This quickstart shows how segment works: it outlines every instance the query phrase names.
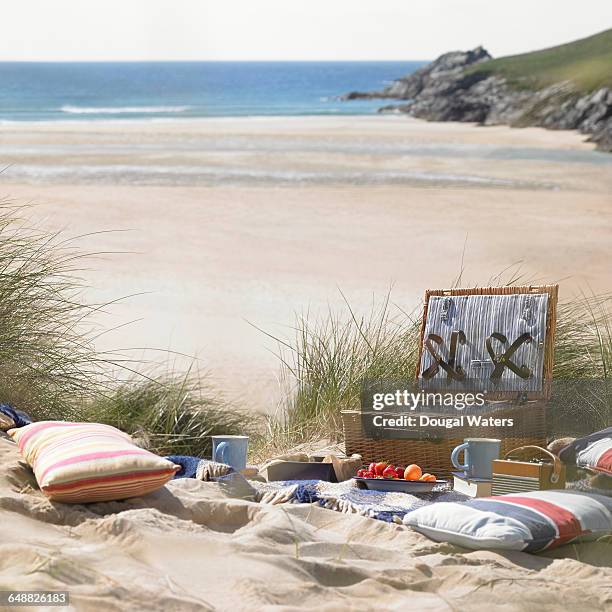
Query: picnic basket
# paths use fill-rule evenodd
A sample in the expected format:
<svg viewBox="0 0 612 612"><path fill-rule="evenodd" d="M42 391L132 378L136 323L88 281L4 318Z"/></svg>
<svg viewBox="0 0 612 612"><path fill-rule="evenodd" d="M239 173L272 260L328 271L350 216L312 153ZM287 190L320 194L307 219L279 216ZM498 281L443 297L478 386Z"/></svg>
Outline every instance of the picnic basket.
<svg viewBox="0 0 612 612"><path fill-rule="evenodd" d="M472 335L480 336L480 342L467 342L463 348L463 360L477 376L490 377L492 366L472 348L481 345L483 339L496 326L512 327L507 337L513 339L526 324L526 318L533 316L527 311L535 305L537 316L528 322L533 329L533 335L540 342L530 342L532 355L536 355L539 369L526 383L519 394L515 389L497 388L489 397L493 400L486 406L489 413L500 418L513 418L516 424L510 432L489 428L484 436L481 430L468 426L454 429L452 435L426 439L415 439L396 431L392 438L372 434L363 427L361 407L341 412L347 456L356 453L361 455L364 463L383 459L402 465L417 463L439 477L448 477L453 468L450 459L451 451L467 437L499 437L502 441L502 455L519 446L544 446L546 442L546 400L550 398L554 350L558 289L558 285L534 286L494 287L442 290L428 290L425 294L416 379L422 378L423 372L435 361L425 348L426 335L433 329L438 330L455 305L458 311L469 303L465 310L469 312ZM452 321L447 331L453 328Z"/></svg>

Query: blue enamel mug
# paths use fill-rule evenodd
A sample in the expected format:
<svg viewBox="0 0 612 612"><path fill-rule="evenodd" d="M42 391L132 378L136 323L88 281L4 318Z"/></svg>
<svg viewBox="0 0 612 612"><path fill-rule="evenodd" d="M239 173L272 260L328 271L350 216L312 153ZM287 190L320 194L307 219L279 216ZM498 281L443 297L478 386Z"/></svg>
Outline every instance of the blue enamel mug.
<svg viewBox="0 0 612 612"><path fill-rule="evenodd" d="M249 436L220 435L212 436L213 445L212 458L213 461L231 466L237 471L243 470L246 466L247 460L248 444Z"/></svg>
<svg viewBox="0 0 612 612"><path fill-rule="evenodd" d="M501 440L497 439L477 438L466 438L462 444L454 448L451 455L451 461L455 468L465 472L467 476L473 478L488 479L492 479L492 461L500 458ZM459 463L459 454L464 451L464 464Z"/></svg>

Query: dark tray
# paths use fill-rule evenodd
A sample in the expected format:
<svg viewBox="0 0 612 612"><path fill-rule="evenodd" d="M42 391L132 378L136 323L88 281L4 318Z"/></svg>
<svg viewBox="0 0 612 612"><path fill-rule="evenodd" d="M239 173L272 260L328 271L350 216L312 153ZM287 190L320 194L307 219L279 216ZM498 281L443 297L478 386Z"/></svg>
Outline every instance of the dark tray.
<svg viewBox="0 0 612 612"><path fill-rule="evenodd" d="M268 480L273 481L304 480L321 480L333 482L337 482L335 471L332 463L284 461L284 462L272 465L267 468Z"/></svg>
<svg viewBox="0 0 612 612"><path fill-rule="evenodd" d="M446 485L447 481L445 480L428 481L392 479L380 478L370 478L354 477L354 480L358 482L361 486L365 486L367 489L388 492L399 492L413 494L431 492L436 485Z"/></svg>

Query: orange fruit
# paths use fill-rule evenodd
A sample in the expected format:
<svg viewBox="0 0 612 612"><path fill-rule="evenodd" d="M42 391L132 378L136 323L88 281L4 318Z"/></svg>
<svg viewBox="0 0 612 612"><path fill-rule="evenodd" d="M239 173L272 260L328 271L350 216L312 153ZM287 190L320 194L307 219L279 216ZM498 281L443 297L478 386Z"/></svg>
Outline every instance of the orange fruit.
<svg viewBox="0 0 612 612"><path fill-rule="evenodd" d="M418 480L422 474L422 470L417 464L412 464L407 466L404 472L404 480Z"/></svg>
<svg viewBox="0 0 612 612"><path fill-rule="evenodd" d="M428 473L424 473L419 479L419 480L431 482L435 482L436 481L436 477L433 475Z"/></svg>

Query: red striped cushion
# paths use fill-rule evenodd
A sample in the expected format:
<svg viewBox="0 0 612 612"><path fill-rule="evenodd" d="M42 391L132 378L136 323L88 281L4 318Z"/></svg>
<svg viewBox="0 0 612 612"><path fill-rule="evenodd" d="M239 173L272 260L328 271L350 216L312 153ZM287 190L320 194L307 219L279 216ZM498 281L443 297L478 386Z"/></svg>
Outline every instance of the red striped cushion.
<svg viewBox="0 0 612 612"><path fill-rule="evenodd" d="M608 437L602 438L592 441L583 449L577 452L576 457L576 464L580 467L589 468L612 476L612 434Z"/></svg>
<svg viewBox="0 0 612 612"><path fill-rule="evenodd" d="M612 498L599 495L567 490L553 490L480 498L461 503L435 503L407 514L404 519L405 524L437 541L447 541L467 548L480 549L485 548L519 550L534 552L558 546L576 539L595 539L612 533Z"/></svg>
<svg viewBox="0 0 612 612"><path fill-rule="evenodd" d="M42 421L17 429L11 429L8 433L17 443L21 453L34 472L40 488L47 497L56 501L78 503L118 500L147 494L159 488L171 479L179 468L171 462L133 444L129 435L111 426L101 424Z"/></svg>
<svg viewBox="0 0 612 612"><path fill-rule="evenodd" d="M612 476L612 427L607 428L577 439L561 451L559 455L562 461L570 466L574 464L578 467Z"/></svg>

